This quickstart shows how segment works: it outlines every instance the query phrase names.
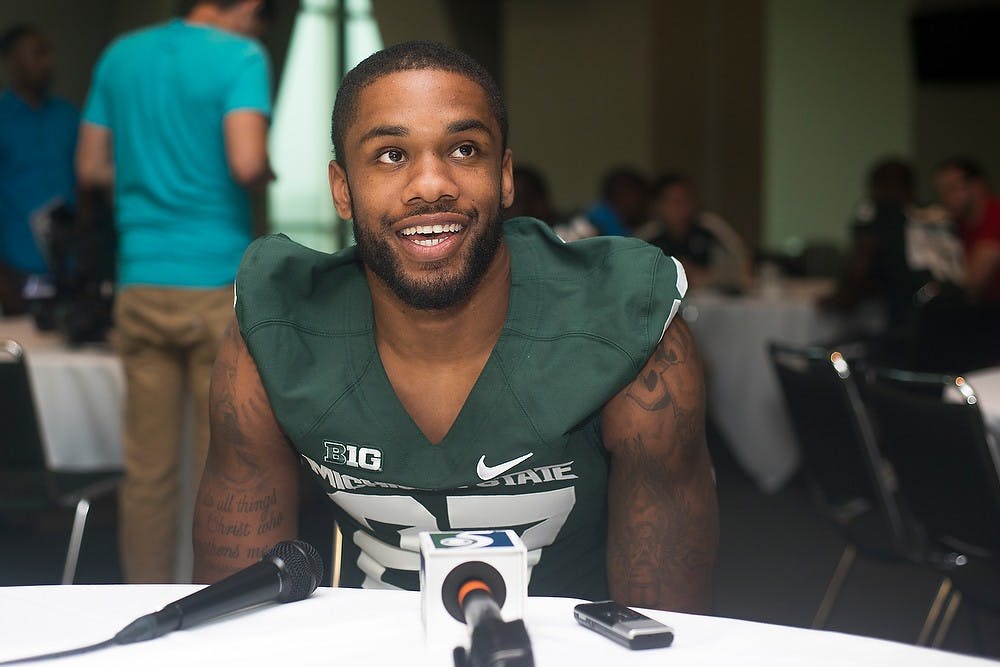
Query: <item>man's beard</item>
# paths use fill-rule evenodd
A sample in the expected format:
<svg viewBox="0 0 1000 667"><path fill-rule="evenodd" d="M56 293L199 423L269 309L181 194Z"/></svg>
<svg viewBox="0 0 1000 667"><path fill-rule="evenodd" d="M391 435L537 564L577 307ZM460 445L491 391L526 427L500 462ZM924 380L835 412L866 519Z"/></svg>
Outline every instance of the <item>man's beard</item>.
<svg viewBox="0 0 1000 667"><path fill-rule="evenodd" d="M391 229L401 218L382 217L379 223L379 231L372 231L369 226L354 221L353 226L358 253L365 266L388 286L402 302L418 310L445 310L464 302L478 286L497 253L503 234L499 206L493 215L481 222L476 210L464 211L448 203L426 205L409 211L405 217L438 213L457 213L469 218L461 234L477 233L457 275L437 275L432 264L426 272L429 277L421 279L406 275L386 236L395 234Z"/></svg>

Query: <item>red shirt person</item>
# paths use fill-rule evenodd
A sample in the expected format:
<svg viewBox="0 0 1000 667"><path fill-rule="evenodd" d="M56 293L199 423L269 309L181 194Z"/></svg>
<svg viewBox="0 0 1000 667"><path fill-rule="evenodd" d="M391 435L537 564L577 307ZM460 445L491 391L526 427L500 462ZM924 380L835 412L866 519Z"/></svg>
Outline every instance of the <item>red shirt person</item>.
<svg viewBox="0 0 1000 667"><path fill-rule="evenodd" d="M966 255L965 289L970 299L977 303L1000 304L1000 198L991 193L982 168L974 161L964 158L954 158L943 162L936 172L935 183L941 203L950 213L960 228Z"/></svg>

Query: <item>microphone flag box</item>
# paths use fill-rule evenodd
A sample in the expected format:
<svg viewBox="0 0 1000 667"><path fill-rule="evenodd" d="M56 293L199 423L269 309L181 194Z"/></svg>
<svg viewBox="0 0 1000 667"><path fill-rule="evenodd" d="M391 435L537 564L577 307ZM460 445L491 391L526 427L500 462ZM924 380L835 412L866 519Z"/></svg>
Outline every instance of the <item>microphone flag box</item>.
<svg viewBox="0 0 1000 667"><path fill-rule="evenodd" d="M421 532L419 538L421 561L420 573L421 610L426 642L431 643L466 644L470 635L459 600L459 590L471 580L485 583L499 606L504 622L522 618L527 591L527 548L513 530L475 530L477 531Z"/></svg>

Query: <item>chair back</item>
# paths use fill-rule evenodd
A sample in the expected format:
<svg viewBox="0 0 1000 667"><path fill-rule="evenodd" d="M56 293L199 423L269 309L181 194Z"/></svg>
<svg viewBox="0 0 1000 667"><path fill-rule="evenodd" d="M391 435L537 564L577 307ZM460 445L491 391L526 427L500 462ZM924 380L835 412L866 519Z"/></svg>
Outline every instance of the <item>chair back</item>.
<svg viewBox="0 0 1000 667"><path fill-rule="evenodd" d="M1000 482L997 455L989 440L975 393L963 378L883 369L873 371L868 379L866 396L877 430L881 449L894 468L902 494L915 518L922 523L930 538L958 550L981 549L1000 554Z"/></svg>
<svg viewBox="0 0 1000 667"><path fill-rule="evenodd" d="M848 362L839 351L818 347L794 347L771 342L768 348L802 455L804 470L827 513L840 522L850 519L852 510L872 510L880 513L889 532L889 540L898 548L905 548L908 539L900 511L885 474L873 431Z"/></svg>
<svg viewBox="0 0 1000 667"><path fill-rule="evenodd" d="M0 438L0 473L7 487L0 492L28 492L27 486L36 487L32 490L41 494L50 493L53 489L48 474L39 425L22 346L14 340L0 338L0 422L3 434Z"/></svg>

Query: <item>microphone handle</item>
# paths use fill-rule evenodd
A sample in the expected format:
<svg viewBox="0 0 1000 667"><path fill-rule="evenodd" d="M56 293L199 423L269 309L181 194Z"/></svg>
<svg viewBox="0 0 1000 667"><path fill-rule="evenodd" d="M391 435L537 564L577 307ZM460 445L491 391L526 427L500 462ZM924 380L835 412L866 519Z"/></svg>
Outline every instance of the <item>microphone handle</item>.
<svg viewBox="0 0 1000 667"><path fill-rule="evenodd" d="M483 589L475 589L466 594L461 606L467 625L471 628L476 628L488 619L502 621L500 608L492 594Z"/></svg>
<svg viewBox="0 0 1000 667"><path fill-rule="evenodd" d="M533 656L530 640L524 624L520 619L508 622L503 621L500 608L492 594L486 590L478 588L467 593L461 603L462 610L471 634L469 648L466 652L462 647L457 647L453 655L456 667L534 667Z"/></svg>
<svg viewBox="0 0 1000 667"><path fill-rule="evenodd" d="M284 574L276 564L270 560L262 560L188 596L167 605L154 615L162 618L162 622L169 625L177 624L169 630L187 628L232 612L276 599L281 592Z"/></svg>
<svg viewBox="0 0 1000 667"><path fill-rule="evenodd" d="M192 594L167 605L159 611L142 616L118 632L112 641L120 645L153 639L182 628L187 628L232 612L276 599L282 590L283 573L275 563L269 560L262 560Z"/></svg>

